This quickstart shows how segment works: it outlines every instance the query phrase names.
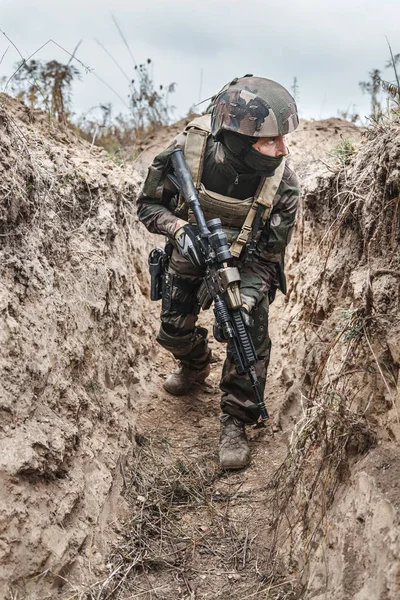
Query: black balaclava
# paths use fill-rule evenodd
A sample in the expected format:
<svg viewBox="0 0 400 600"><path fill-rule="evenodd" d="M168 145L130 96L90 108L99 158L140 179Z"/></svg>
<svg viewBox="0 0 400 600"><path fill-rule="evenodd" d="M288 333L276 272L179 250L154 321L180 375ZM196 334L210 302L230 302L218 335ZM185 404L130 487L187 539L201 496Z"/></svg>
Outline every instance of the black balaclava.
<svg viewBox="0 0 400 600"><path fill-rule="evenodd" d="M273 157L265 155L251 147L257 140L257 138L250 137L230 131L222 131L218 140L222 143L226 155L229 161L238 173L253 173L266 177L274 175L276 169L281 163L284 157Z"/></svg>

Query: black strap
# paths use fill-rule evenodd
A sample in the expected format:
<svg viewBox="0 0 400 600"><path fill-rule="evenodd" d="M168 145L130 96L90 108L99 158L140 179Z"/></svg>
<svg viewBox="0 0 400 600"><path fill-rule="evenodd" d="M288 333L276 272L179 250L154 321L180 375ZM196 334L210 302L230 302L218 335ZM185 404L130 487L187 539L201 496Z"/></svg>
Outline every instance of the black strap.
<svg viewBox="0 0 400 600"><path fill-rule="evenodd" d="M200 282L186 279L178 276L169 272L165 272L164 283L162 293L162 312L176 312L183 315L190 314L199 314L200 308L197 298L197 293ZM185 300L180 300L174 297L174 289L183 292L186 296Z"/></svg>
<svg viewBox="0 0 400 600"><path fill-rule="evenodd" d="M262 226L262 217L264 213L265 208L262 204L258 204L257 211L255 217L252 224L251 237L248 242L247 249L247 255L246 262L251 262L252 256L255 252L256 246L258 239L258 234Z"/></svg>

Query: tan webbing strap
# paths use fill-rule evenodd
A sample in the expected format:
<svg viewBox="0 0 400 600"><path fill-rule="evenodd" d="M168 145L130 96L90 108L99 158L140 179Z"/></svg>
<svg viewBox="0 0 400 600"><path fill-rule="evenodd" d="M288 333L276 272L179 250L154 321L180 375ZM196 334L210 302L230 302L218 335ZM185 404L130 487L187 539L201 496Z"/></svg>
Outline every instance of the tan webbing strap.
<svg viewBox="0 0 400 600"><path fill-rule="evenodd" d="M258 205L262 205L265 207L262 217L263 226L270 217L274 204L274 200L283 176L285 165L285 158L282 162L276 170L274 176L264 178L261 182L241 230L237 238L232 244L230 248L231 254L236 257L239 257L250 236L254 219L257 211Z"/></svg>
<svg viewBox="0 0 400 600"><path fill-rule="evenodd" d="M195 187L198 188L201 182L205 149L207 138L210 132L210 115L204 115L193 120L186 126L185 131L187 133L186 137L184 153L186 161L190 170Z"/></svg>
<svg viewBox="0 0 400 600"><path fill-rule="evenodd" d="M211 116L210 114L206 114L199 117L197 117L191 121L186 125L185 130L186 131L193 128L197 128L203 131L207 131L209 134L211 131Z"/></svg>

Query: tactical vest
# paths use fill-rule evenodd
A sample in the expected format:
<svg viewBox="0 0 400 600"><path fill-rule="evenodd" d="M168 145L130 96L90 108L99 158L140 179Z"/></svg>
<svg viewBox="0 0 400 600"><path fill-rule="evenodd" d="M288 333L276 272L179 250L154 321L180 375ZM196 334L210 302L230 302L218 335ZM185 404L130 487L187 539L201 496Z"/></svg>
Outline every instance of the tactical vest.
<svg viewBox="0 0 400 600"><path fill-rule="evenodd" d="M262 177L254 198L253 196L243 200L226 196L207 190L201 182L207 138L210 134L210 124L211 116L207 114L193 120L185 127L186 137L184 152L185 158L192 176L194 184L199 194L199 200L206 220L220 218L225 232L231 245L232 256L239 257L243 248L249 239L255 215L260 204L265 208L262 217L262 227L270 217L274 206L279 200L277 193L283 174L285 166L284 158L272 177ZM189 222L195 221L189 210L188 218ZM178 210L183 206L184 199L180 199Z"/></svg>

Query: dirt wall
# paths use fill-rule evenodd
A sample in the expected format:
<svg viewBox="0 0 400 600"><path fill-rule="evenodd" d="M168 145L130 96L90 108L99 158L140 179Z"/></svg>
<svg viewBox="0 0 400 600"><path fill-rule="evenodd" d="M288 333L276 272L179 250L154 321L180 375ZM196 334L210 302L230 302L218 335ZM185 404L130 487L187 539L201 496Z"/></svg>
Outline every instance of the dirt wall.
<svg viewBox="0 0 400 600"><path fill-rule="evenodd" d="M400 594L398 471L400 467L399 435L400 347L400 174L398 167L400 156L400 130L398 122L389 122L370 131L357 154L330 167L332 171L303 177L304 189L290 263L290 282L283 326L282 382L287 388L280 421L291 436L290 452L276 481L281 509L292 515L289 530L290 547L286 545L284 554L293 570L304 568L302 594L306 598L343 600L381 598L396 599ZM292 546L299 543L300 553Z"/></svg>
<svg viewBox="0 0 400 600"><path fill-rule="evenodd" d="M115 164L101 150L81 141L63 126L48 122L45 115L3 95L0 99L0 160L1 182L0 229L0 481L0 596L4 598L8 581L21 593L33 588L46 573L55 587L85 556L84 563L95 566L107 538L106 527L124 508L119 493L123 478L123 464L135 444L137 406L143 387L150 376L153 322L149 317L147 276L144 272L146 261L146 240L134 217L137 180L132 170Z"/></svg>

